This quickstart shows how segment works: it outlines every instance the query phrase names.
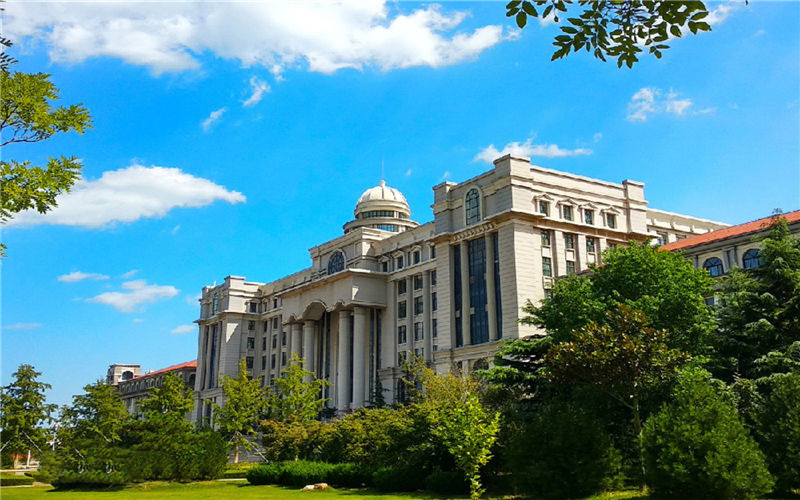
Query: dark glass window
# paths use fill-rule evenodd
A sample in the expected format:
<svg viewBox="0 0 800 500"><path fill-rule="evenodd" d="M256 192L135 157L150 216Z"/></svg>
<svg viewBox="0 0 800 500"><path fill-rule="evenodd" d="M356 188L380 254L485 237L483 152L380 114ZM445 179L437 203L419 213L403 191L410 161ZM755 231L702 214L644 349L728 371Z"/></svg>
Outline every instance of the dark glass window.
<svg viewBox="0 0 800 500"><path fill-rule="evenodd" d="M255 321L253 320L249 320L248 323L248 330L251 331L255 330Z"/></svg>
<svg viewBox="0 0 800 500"><path fill-rule="evenodd" d="M257 311L257 303L255 302L250 302L249 305L249 312L252 313L256 313Z"/></svg>
<svg viewBox="0 0 800 500"><path fill-rule="evenodd" d="M275 298L273 300L273 308L277 308L278 306L278 300L279 299Z"/></svg>
<svg viewBox="0 0 800 500"><path fill-rule="evenodd" d="M282 352L281 355L281 366L285 366L287 363L287 354L286 352Z"/></svg>
<svg viewBox="0 0 800 500"><path fill-rule="evenodd" d="M563 219L568 220L573 220L573 214L572 207L570 206L562 206L562 213Z"/></svg>
<svg viewBox="0 0 800 500"><path fill-rule="evenodd" d="M394 211L376 210L378 211L371 211L363 212L360 216L362 219L367 218L386 217L390 218L394 217Z"/></svg>
<svg viewBox="0 0 800 500"><path fill-rule="evenodd" d="M402 301L398 303L398 318L402 319L406 317L407 313L407 303L406 301Z"/></svg>
<svg viewBox="0 0 800 500"><path fill-rule="evenodd" d="M476 223L480 220L480 194L478 190L473 188L466 194L465 202L466 224L468 225Z"/></svg>
<svg viewBox="0 0 800 500"><path fill-rule="evenodd" d="M328 274L333 274L344 270L345 265L345 261L343 253L341 251L337 251L332 254L329 260L328 265Z"/></svg>
<svg viewBox="0 0 800 500"><path fill-rule="evenodd" d="M216 314L218 312L219 302L219 296L217 292L216 291L213 295L212 306L212 314Z"/></svg>
<svg viewBox="0 0 800 500"><path fill-rule="evenodd" d="M546 216L549 216L549 211L550 213L549 207L549 203L544 201L539 201L539 213L540 213Z"/></svg>
<svg viewBox="0 0 800 500"><path fill-rule="evenodd" d="M402 294L406 293L407 289L407 282L405 278L403 278L397 282L397 288L398 294Z"/></svg>
<svg viewBox="0 0 800 500"><path fill-rule="evenodd" d="M431 259L435 259L436 257L436 249L435 245L431 245L430 248L430 257Z"/></svg>
<svg viewBox="0 0 800 500"><path fill-rule="evenodd" d="M391 232L398 232L398 228L396 225L388 224L378 224L374 227L380 230Z"/></svg>
<svg viewBox="0 0 800 500"><path fill-rule="evenodd" d="M432 291L431 296L431 310L435 312L438 308L437 293Z"/></svg>
<svg viewBox="0 0 800 500"><path fill-rule="evenodd" d="M586 243L586 249L588 253L596 253L596 242L594 238L588 237L587 236Z"/></svg>
<svg viewBox="0 0 800 500"><path fill-rule="evenodd" d="M722 275L724 271L723 266L721 259L713 257L706 260L703 265L703 268L708 271L711 277L717 277Z"/></svg>
<svg viewBox="0 0 800 500"><path fill-rule="evenodd" d="M402 269L404 266L404 261L403 256L398 256L396 259L396 268L398 269Z"/></svg>
<svg viewBox="0 0 800 500"><path fill-rule="evenodd" d="M463 346L463 330L461 318L462 312L462 300L463 286L460 272L456 272L453 281L453 291L455 315L454 321L455 323L456 348ZM452 245L453 268L457 270L460 269L461 255L459 245Z"/></svg>
<svg viewBox="0 0 800 500"><path fill-rule="evenodd" d="M269 331L268 330L269 321L265 321L263 325L263 331L265 332Z"/></svg>
<svg viewBox="0 0 800 500"><path fill-rule="evenodd" d="M421 258L421 253L418 249L417 251L414 251L412 255L413 257L413 262L414 264L418 264L420 262Z"/></svg>
<svg viewBox="0 0 800 500"><path fill-rule="evenodd" d="M281 341L281 345L283 346L287 345L287 336L286 332L282 332Z"/></svg>
<svg viewBox="0 0 800 500"><path fill-rule="evenodd" d="M407 343L407 332L406 328L408 328L404 325L400 325L402 326L398 326L398 344L403 344Z"/></svg>
<svg viewBox="0 0 800 500"><path fill-rule="evenodd" d="M419 341L423 340L424 336L423 327L423 323L421 322L417 322L415 323L414 324L414 341Z"/></svg>
<svg viewBox="0 0 800 500"><path fill-rule="evenodd" d="M388 261L383 261L381 264L381 268L382 272L388 272Z"/></svg>
<svg viewBox="0 0 800 500"><path fill-rule="evenodd" d="M436 286L437 282L437 274L435 270L433 271L431 271L430 278L431 287L432 286Z"/></svg>
<svg viewBox="0 0 800 500"><path fill-rule="evenodd" d="M272 341L271 346L272 344L272 349L276 349L277 347L277 334L276 334L272 336Z"/></svg>
<svg viewBox="0 0 800 500"><path fill-rule="evenodd" d="M423 288L423 279L422 275L415 275L413 279L413 286L414 290L419 290Z"/></svg>
<svg viewBox="0 0 800 500"><path fill-rule="evenodd" d="M273 317L273 329L278 329L279 325L279 317L275 317L274 319Z"/></svg>
<svg viewBox="0 0 800 500"><path fill-rule="evenodd" d="M616 215L614 214L606 214L606 219L607 227L612 228L616 228Z"/></svg>
<svg viewBox="0 0 800 500"><path fill-rule="evenodd" d="M593 225L594 215L592 210L584 210L584 219L586 224Z"/></svg>
<svg viewBox="0 0 800 500"><path fill-rule="evenodd" d="M467 242L468 259L469 283L468 287L470 300L469 302L470 308L473 312L465 311L466 314L470 314L470 344L479 344L489 341L486 280L486 238L478 238Z"/></svg>
<svg viewBox="0 0 800 500"><path fill-rule="evenodd" d="M575 263L574 261L568 261L570 260L566 261L566 269L567 275L574 275L576 270Z"/></svg>
<svg viewBox="0 0 800 500"><path fill-rule="evenodd" d="M267 339L268 338L264 337L262 339L262 348L261 346L262 351L265 351L267 348Z"/></svg>
<svg viewBox="0 0 800 500"><path fill-rule="evenodd" d="M543 257L542 260L542 269L543 275L548 277L552 277L552 261L550 257Z"/></svg>
<svg viewBox="0 0 800 500"><path fill-rule="evenodd" d="M271 357L271 367L273 370L276 366L276 358L277 360L276 354L272 354Z"/></svg>
<svg viewBox="0 0 800 500"><path fill-rule="evenodd" d="M266 368L266 361L267 357L266 356L262 356L261 361L261 370L265 370Z"/></svg>
<svg viewBox="0 0 800 500"><path fill-rule="evenodd" d="M435 317L432 321L432 336L433 338L437 338L438 334L438 323L436 318Z"/></svg>
<svg viewBox="0 0 800 500"><path fill-rule="evenodd" d="M542 230L544 231L541 231L541 243L543 247L550 247L551 243L550 238L550 232L546 230Z"/></svg>
<svg viewBox="0 0 800 500"><path fill-rule="evenodd" d="M715 297L711 296L713 297L708 297L704 299L705 306L706 305L712 307L715 305Z"/></svg>
<svg viewBox="0 0 800 500"><path fill-rule="evenodd" d="M246 368L249 370L253 369L254 359L252 356L248 356L244 359L246 359Z"/></svg>
<svg viewBox="0 0 800 500"><path fill-rule="evenodd" d="M665 245L667 241L667 235L663 233L657 233L657 245L662 246L660 245Z"/></svg>
<svg viewBox="0 0 800 500"><path fill-rule="evenodd" d="M414 298L414 315L418 315L423 313L423 298L422 296L418 296Z"/></svg>
<svg viewBox="0 0 800 500"><path fill-rule="evenodd" d="M751 249L746 251L743 257L743 267L747 269L751 269L758 268L761 264L761 255L759 249Z"/></svg>
<svg viewBox="0 0 800 500"><path fill-rule="evenodd" d="M565 247L567 249L574 249L575 247L575 239L574 235L570 234L566 234L564 235Z"/></svg>

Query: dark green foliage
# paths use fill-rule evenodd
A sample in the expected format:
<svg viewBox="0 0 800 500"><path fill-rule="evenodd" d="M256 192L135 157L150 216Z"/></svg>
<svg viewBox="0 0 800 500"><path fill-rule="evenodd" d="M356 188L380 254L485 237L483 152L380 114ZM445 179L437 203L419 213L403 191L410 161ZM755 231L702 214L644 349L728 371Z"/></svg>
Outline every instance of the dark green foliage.
<svg viewBox="0 0 800 500"><path fill-rule="evenodd" d="M266 458L271 461L282 461L299 459L310 460L344 461L346 460L330 460L325 450L329 446L329 442L334 431L334 424L315 421L301 422L285 422L274 420L265 420L260 423L260 431L262 435L263 452Z"/></svg>
<svg viewBox="0 0 800 500"><path fill-rule="evenodd" d="M413 419L406 409L393 410L389 409L360 409L333 422L330 438L325 448L324 459L333 462L349 462L382 466L393 465L408 458L403 450L417 440L411 435L416 431Z"/></svg>
<svg viewBox="0 0 800 500"><path fill-rule="evenodd" d="M46 433L42 425L48 421L51 413L56 409L55 405L46 403L45 391L49 390L51 386L38 380L41 375L32 365L22 364L13 375L14 381L7 386L3 387L0 393L0 428L2 432L2 440L5 451L20 454L25 453L29 450L36 450L41 451L46 445Z"/></svg>
<svg viewBox="0 0 800 500"><path fill-rule="evenodd" d="M800 373L775 376L769 385L768 392L757 414L758 439L766 458L769 470L776 477L776 490L781 493L787 493L792 489L800 488Z"/></svg>
<svg viewBox="0 0 800 500"><path fill-rule="evenodd" d="M425 480L425 490L429 492L444 495L464 495L469 493L470 489L469 483L466 479L464 473L460 471L433 471Z"/></svg>
<svg viewBox="0 0 800 500"><path fill-rule="evenodd" d="M249 469L246 473L246 477L249 483L257 485L273 484L298 487L316 483L324 482L338 487L355 488L372 485L373 468L346 463L336 464L298 460L297 461L274 462Z"/></svg>
<svg viewBox="0 0 800 500"><path fill-rule="evenodd" d="M528 17L538 17L562 23L560 27L561 34L555 37L553 44L556 48L551 60L563 58L572 51L576 52L584 50L593 54L595 58L606 61L606 57L617 58L618 68L625 64L629 69L638 61L638 54L644 50L660 59L663 51L670 47L666 43L670 38L679 38L688 32L695 34L699 31L711 31L711 26L704 20L710 13L702 1L688 1L656 0L652 1L632 0L605 2L590 0L512 0L506 5L507 17L513 17L519 29L526 26ZM576 3L580 6L580 12L573 12L570 17L570 7Z"/></svg>
<svg viewBox="0 0 800 500"><path fill-rule="evenodd" d="M55 488L60 490L71 489L113 489L120 488L131 481L124 473L118 472L107 473L99 471L87 471L82 473L74 472L65 472L61 474L54 480L52 484Z"/></svg>
<svg viewBox="0 0 800 500"><path fill-rule="evenodd" d="M373 486L378 490L384 492L412 492L422 490L425 486L425 477L424 473L417 469L409 467L386 467L376 470L373 476Z"/></svg>
<svg viewBox="0 0 800 500"><path fill-rule="evenodd" d="M220 434L214 431L205 431L181 433L167 435L145 428L133 433L139 441L123 452L122 468L133 481L157 480L186 481L217 478L221 476L227 462L227 446Z"/></svg>
<svg viewBox="0 0 800 500"><path fill-rule="evenodd" d="M372 485L372 478L375 468L367 466L349 463L339 463L332 466L328 472L327 482L337 487L354 488L358 488Z"/></svg>
<svg viewBox="0 0 800 500"><path fill-rule="evenodd" d="M257 467L247 470L245 476L250 484L258 485L273 484L280 484L282 471L284 462L272 462L270 463L261 465Z"/></svg>
<svg viewBox="0 0 800 500"><path fill-rule="evenodd" d="M674 401L662 407L661 411L646 421L643 434L647 484L656 494L681 498L697 498L726 500L754 498L771 491L773 482L765 465L764 456L739 419L734 406L722 383L715 383L707 372L697 369L685 370L674 392Z"/></svg>
<svg viewBox="0 0 800 500"><path fill-rule="evenodd" d="M34 483L34 478L26 475L8 475L4 474L0 476L0 486L11 486L30 485Z"/></svg>
<svg viewBox="0 0 800 500"><path fill-rule="evenodd" d="M587 496L613 484L619 473L620 465L620 455L613 447L609 438L598 421L587 413L570 404L554 403L539 409L525 424L509 445L507 456L514 484L518 492L545 498L577 498Z"/></svg>

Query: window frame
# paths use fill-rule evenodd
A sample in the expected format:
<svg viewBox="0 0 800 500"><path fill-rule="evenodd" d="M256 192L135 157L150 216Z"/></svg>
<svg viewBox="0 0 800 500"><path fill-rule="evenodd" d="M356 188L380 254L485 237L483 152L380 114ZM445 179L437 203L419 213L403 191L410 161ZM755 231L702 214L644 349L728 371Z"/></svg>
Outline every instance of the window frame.
<svg viewBox="0 0 800 500"><path fill-rule="evenodd" d="M480 190L476 187L472 187L465 193L464 202L465 225L470 226L480 222L482 219L482 195Z"/></svg>

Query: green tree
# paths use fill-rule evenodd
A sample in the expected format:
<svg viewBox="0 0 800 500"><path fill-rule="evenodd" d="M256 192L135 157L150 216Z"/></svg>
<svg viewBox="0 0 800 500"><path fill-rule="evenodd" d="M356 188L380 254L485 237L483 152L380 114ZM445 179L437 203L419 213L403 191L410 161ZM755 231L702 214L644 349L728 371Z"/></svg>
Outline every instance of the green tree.
<svg viewBox="0 0 800 500"><path fill-rule="evenodd" d="M768 392L756 413L757 438L765 455L769 470L776 477L776 489L779 493L788 494L791 490L800 488L800 372L788 374L778 374L773 376L768 385Z"/></svg>
<svg viewBox="0 0 800 500"><path fill-rule="evenodd" d="M46 403L45 391L51 389L51 385L37 380L42 375L30 364L21 364L13 375L14 381L3 388L0 394L0 438L3 450L18 454L35 450L41 452L46 447L47 431L41 426L50 421L50 414L57 409L55 405Z"/></svg>
<svg viewBox="0 0 800 500"><path fill-rule="evenodd" d="M481 483L480 470L492 457L491 450L497 438L500 415L487 409L480 400L480 385L474 377L450 372L438 375L428 368L423 368L421 377L424 400L420 404L427 412L431 434L441 441L453 456L457 466L465 475L470 487L470 495L473 500L479 499L484 490Z"/></svg>
<svg viewBox="0 0 800 500"><path fill-rule="evenodd" d="M161 378L161 385L150 389L147 396L139 402L138 407L145 421L160 429L170 431L186 431L191 429L191 423L187 420L187 416L193 407L193 400L192 393L185 385L182 379L176 373L169 373Z"/></svg>
<svg viewBox="0 0 800 500"><path fill-rule="evenodd" d="M794 362L800 361L793 344L800 341L800 240L789 233L788 224L785 218L777 216L771 220L768 234L755 239L761 243L760 253L761 265L753 269L733 269L722 283L721 291L722 299L719 311L719 327L714 338L717 353L715 374L729 381L736 376L751 378L765 377L772 373L789 371Z"/></svg>
<svg viewBox="0 0 800 500"><path fill-rule="evenodd" d="M573 341L555 344L546 355L545 364L550 379L557 383L589 385L605 393L630 410L632 414L633 434L639 442L640 462L644 474L644 463L641 456L641 441L642 425L641 404L651 390L672 377L678 368L690 359L684 352L668 347L668 331L652 328L644 314L624 305L619 305L617 313L609 314L609 324L600 325L592 323L577 333Z"/></svg>
<svg viewBox="0 0 800 500"><path fill-rule="evenodd" d="M237 377L222 376L221 385L224 395L225 405L221 407L213 403L215 423L234 451L234 462L238 463L241 449L248 450L255 446L251 439L257 435L259 421L266 409L266 392L261 386L259 379L252 379L248 376L245 359L241 358Z"/></svg>
<svg viewBox="0 0 800 500"><path fill-rule="evenodd" d="M281 377L274 380L274 388L267 393L266 404L270 418L286 422L305 422L316 419L327 401L323 396L324 388L331 384L325 380L316 378L315 373L303 369L303 359L294 354ZM306 381L309 376L312 380Z"/></svg>
<svg viewBox="0 0 800 500"><path fill-rule="evenodd" d="M65 106L54 106L53 102L59 100L59 90L50 80L50 75L42 73L31 74L19 72L9 72L6 67L0 73L0 86L3 90L0 100L0 146L39 142L47 139L58 133L74 131L81 134L92 125L89 111L81 104ZM56 206L56 197L70 188L80 177L82 165L76 157L61 156L57 158L49 158L45 167L32 165L30 161L0 160L0 223L6 222L19 212L28 209L34 209L43 214Z"/></svg>
<svg viewBox="0 0 800 500"><path fill-rule="evenodd" d="M519 28L525 28L529 17L545 19L561 24L559 28L561 32L552 43L556 48L551 60L563 58L570 53L584 50L593 54L595 58L606 61L606 57L617 58L618 68L625 64L629 69L639 60L638 55L644 50L658 58L670 47L665 43L672 38L680 38L688 31L695 35L700 31L711 31L711 26L703 20L710 14L703 1L643 0L622 0L616 1L594 0L513 0L506 5L507 17L514 17Z"/></svg>

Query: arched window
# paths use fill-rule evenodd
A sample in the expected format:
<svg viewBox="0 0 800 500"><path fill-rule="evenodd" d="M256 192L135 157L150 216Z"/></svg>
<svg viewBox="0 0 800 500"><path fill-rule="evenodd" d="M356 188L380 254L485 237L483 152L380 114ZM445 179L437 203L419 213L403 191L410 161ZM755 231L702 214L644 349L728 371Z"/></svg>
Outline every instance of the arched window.
<svg viewBox="0 0 800 500"><path fill-rule="evenodd" d="M751 249L746 251L743 257L743 267L746 269L751 269L758 268L761 264L761 255L759 249Z"/></svg>
<svg viewBox="0 0 800 500"><path fill-rule="evenodd" d="M133 372L129 371L124 371L122 374L122 380L125 381L131 380L133 377Z"/></svg>
<svg viewBox="0 0 800 500"><path fill-rule="evenodd" d="M465 204L466 224L469 225L473 224L479 221L481 217L480 204L480 193L478 189L472 188L467 194L465 198Z"/></svg>
<svg viewBox="0 0 800 500"><path fill-rule="evenodd" d="M708 271L711 277L717 277L723 275L723 265L721 259L713 257L706 260L703 265L703 268Z"/></svg>
<svg viewBox="0 0 800 500"><path fill-rule="evenodd" d="M339 251L335 251L331 256L328 263L328 274L333 274L339 272L343 270L345 266L345 262L343 252Z"/></svg>

